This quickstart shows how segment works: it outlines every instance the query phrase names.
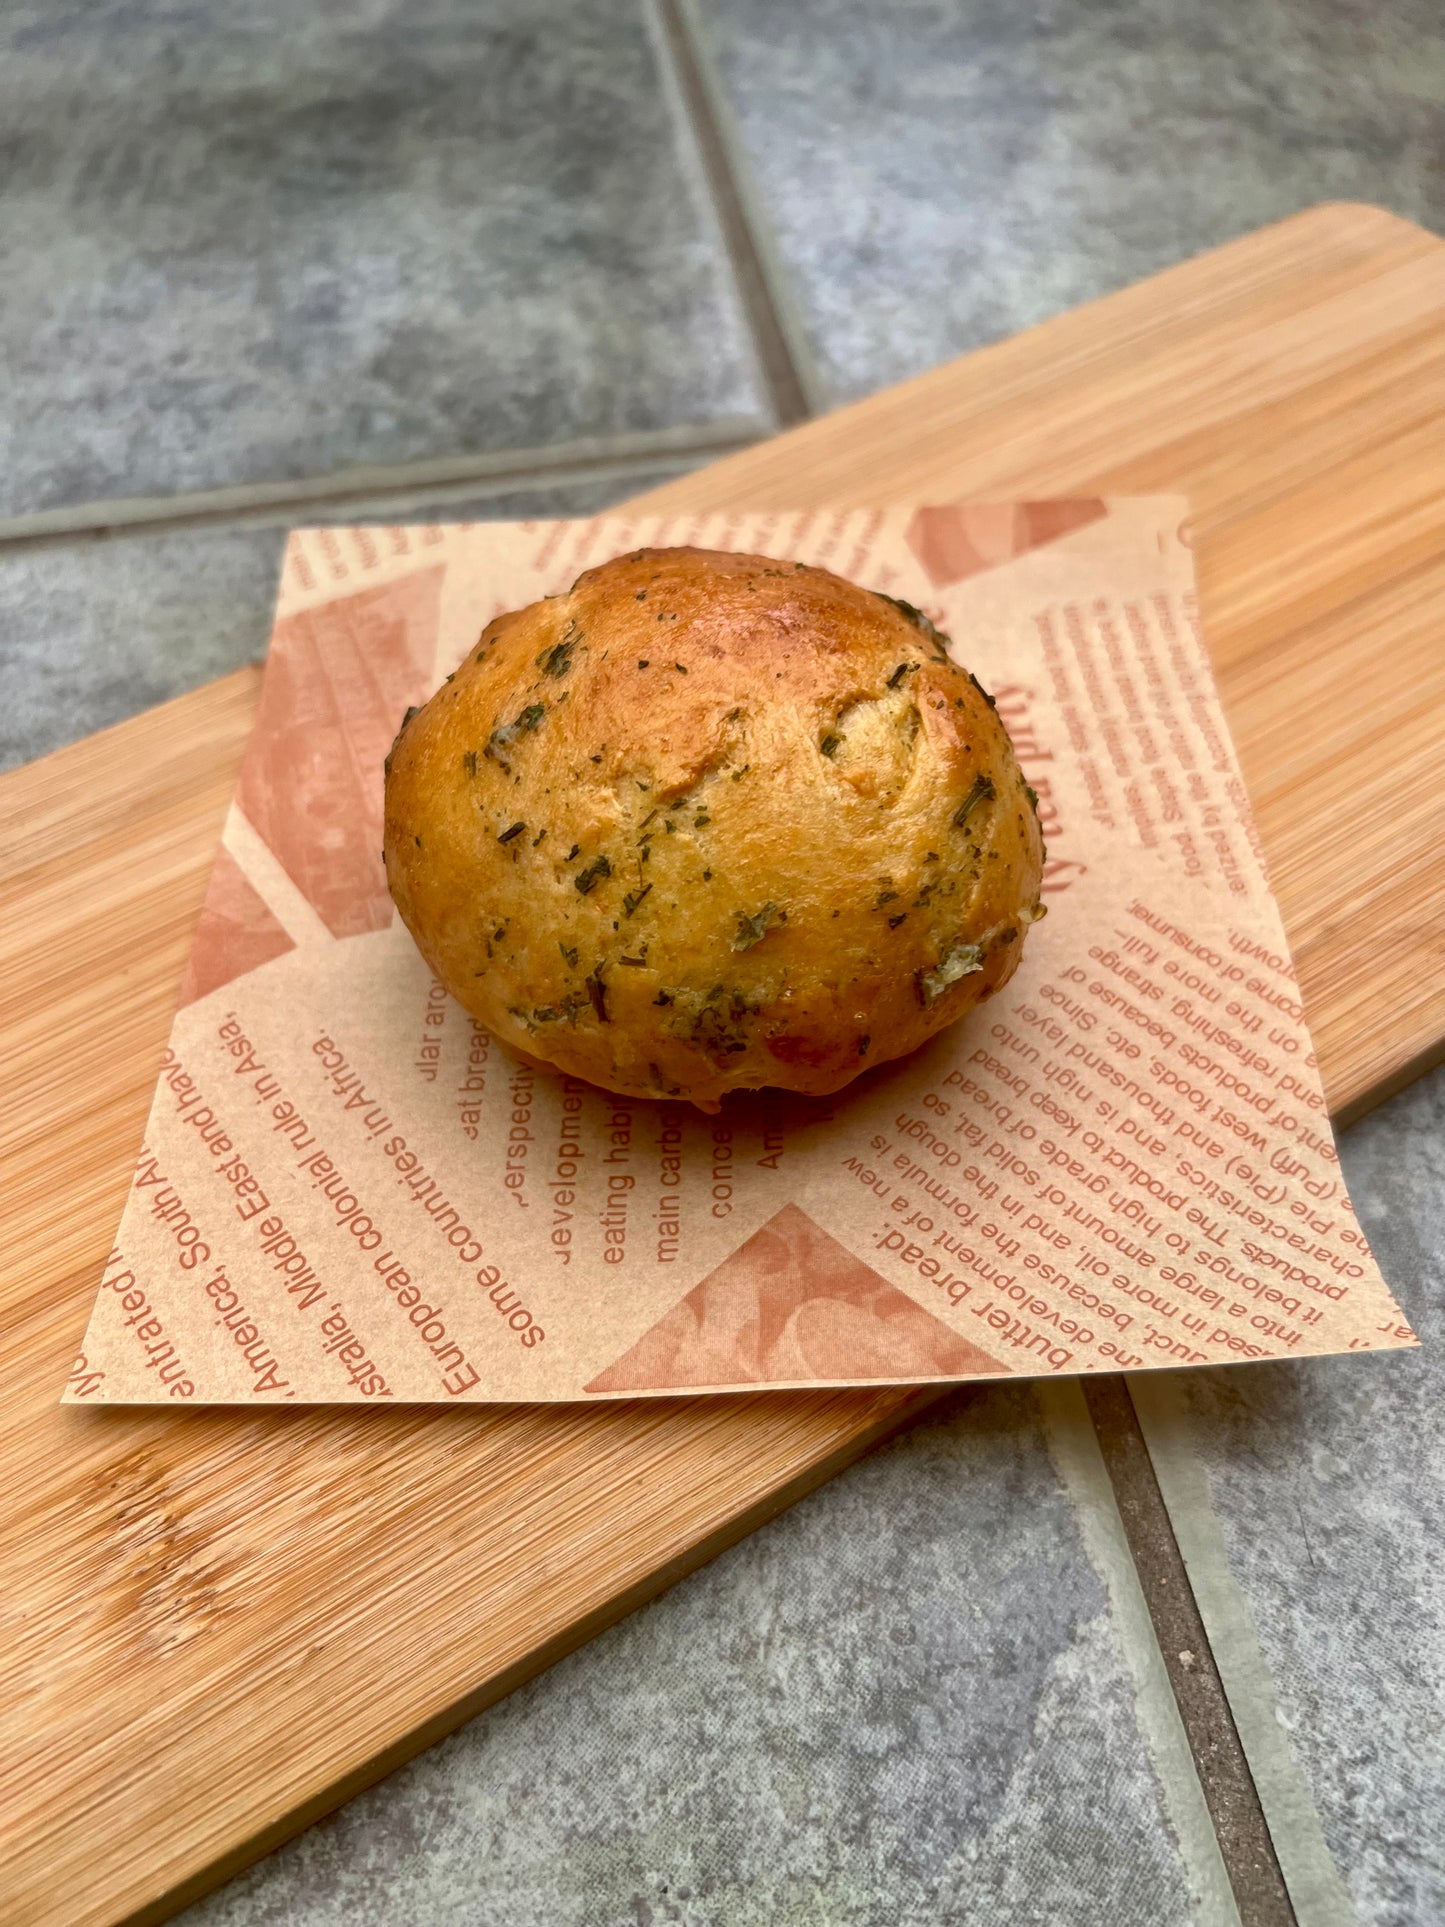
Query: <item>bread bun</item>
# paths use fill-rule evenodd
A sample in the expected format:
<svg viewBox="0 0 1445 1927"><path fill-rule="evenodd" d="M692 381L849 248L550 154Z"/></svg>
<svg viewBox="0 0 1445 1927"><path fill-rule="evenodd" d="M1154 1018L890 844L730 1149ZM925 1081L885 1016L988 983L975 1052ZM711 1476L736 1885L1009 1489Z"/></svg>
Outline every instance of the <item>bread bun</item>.
<svg viewBox="0 0 1445 1927"><path fill-rule="evenodd" d="M1042 847L1036 811L992 702L918 611L811 566L680 547L635 552L586 571L569 591L493 621L458 672L403 726L386 765L385 857L391 893L424 958L453 996L512 1049L618 1093L687 1099L709 1111L731 1090L772 1086L816 1094L836 1091L866 1068L912 1051L1010 978L1039 905Z"/></svg>

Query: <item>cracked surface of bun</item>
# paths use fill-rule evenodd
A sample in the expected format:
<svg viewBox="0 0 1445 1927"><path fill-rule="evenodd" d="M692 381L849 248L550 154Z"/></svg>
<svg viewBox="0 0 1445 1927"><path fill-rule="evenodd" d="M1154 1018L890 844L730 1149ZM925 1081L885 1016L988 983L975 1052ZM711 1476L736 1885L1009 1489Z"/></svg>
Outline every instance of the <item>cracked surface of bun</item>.
<svg viewBox="0 0 1445 1927"><path fill-rule="evenodd" d="M710 1111L729 1090L771 1086L824 1095L873 1065L912 1051L1009 979L1038 906L1043 849L1036 814L1003 725L983 692L918 612L815 567L739 554L668 548L627 554L586 571L569 592L494 620L451 680L404 724L386 765L385 856L391 894L427 963L461 1004L517 1051L619 1093L687 1099Z"/></svg>

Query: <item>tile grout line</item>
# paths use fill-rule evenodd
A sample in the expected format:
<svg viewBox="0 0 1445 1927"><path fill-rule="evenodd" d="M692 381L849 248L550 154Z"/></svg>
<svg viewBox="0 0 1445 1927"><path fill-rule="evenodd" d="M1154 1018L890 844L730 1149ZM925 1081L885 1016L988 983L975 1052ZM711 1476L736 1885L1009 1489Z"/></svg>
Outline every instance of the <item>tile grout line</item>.
<svg viewBox="0 0 1445 1927"><path fill-rule="evenodd" d="M1191 1893L1191 1916L1199 1927L1274 1927L1275 1917L1248 1911L1230 1867L1204 1784L1204 1778L1171 1685L1143 1581L1098 1434L1081 1387L1088 1381L1042 1380L1035 1387L1050 1455L1079 1521L1088 1558L1102 1579L1127 1670L1132 1680L1141 1735L1158 1782Z"/></svg>
<svg viewBox="0 0 1445 1927"><path fill-rule="evenodd" d="M748 162L732 122L731 109L707 46L704 25L688 0L652 0L649 9L683 114L691 131L699 163L758 360L780 428L792 427L826 410L830 405L792 298L787 277L752 185Z"/></svg>
<svg viewBox="0 0 1445 1927"><path fill-rule="evenodd" d="M251 483L156 497L114 498L0 519L0 551L79 540L225 525L288 526L334 508L348 509L397 502L463 500L574 481L639 477L671 464L688 466L753 447L770 432L758 422L728 420L703 429L692 427L578 441L488 455L370 466L292 481Z"/></svg>
<svg viewBox="0 0 1445 1927"><path fill-rule="evenodd" d="M1116 1501L1121 1524L1227 1872L1246 1927L1297 1927L1297 1917L1266 1814L1161 1489L1126 1379L1111 1375L1080 1380L1081 1390Z"/></svg>
<svg viewBox="0 0 1445 1927"><path fill-rule="evenodd" d="M1159 1372L1136 1378L1130 1388L1140 1430L1219 1675L1277 1852L1281 1873L1303 1927L1351 1927L1356 1917L1349 1891L1328 1849L1318 1809L1280 1721L1274 1683L1258 1639L1247 1597L1236 1581L1191 1432L1189 1415L1171 1373Z"/></svg>

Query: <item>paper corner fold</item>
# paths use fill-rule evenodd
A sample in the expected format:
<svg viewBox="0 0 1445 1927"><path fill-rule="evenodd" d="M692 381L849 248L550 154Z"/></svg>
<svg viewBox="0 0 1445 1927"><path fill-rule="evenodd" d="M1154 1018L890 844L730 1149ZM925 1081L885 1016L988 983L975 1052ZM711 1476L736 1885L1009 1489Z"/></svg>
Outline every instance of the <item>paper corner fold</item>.
<svg viewBox="0 0 1445 1927"><path fill-rule="evenodd" d="M729 1385L887 1380L921 1381L1002 1375L1010 1369L963 1337L853 1254L795 1204L790 1202L687 1293L625 1352L583 1388L592 1395Z"/></svg>

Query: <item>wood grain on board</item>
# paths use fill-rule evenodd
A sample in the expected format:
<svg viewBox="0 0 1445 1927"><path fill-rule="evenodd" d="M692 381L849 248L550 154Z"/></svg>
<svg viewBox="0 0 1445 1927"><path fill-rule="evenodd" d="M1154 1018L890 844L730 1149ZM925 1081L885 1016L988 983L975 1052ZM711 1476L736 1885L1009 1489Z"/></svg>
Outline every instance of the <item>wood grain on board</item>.
<svg viewBox="0 0 1445 1927"><path fill-rule="evenodd" d="M256 702L259 674L248 670L0 779L0 1025L5 1040L0 1209L0 1444L3 1682L0 1686L0 1889L13 1924L159 1919L734 1539L924 1406L929 1390L764 1395L559 1408L163 1412L58 1406L123 1200L218 832ZM1376 209L1332 205L1312 212L659 490L649 506L809 505L1183 489L1192 495L1207 631L1297 960L1332 1109L1353 1116L1440 1054L1445 1035L1439 825L1445 818L1445 511L1439 423L1445 396L1445 244Z"/></svg>

